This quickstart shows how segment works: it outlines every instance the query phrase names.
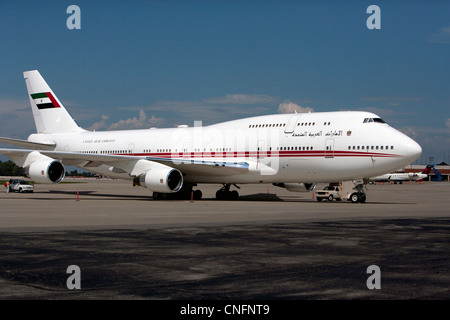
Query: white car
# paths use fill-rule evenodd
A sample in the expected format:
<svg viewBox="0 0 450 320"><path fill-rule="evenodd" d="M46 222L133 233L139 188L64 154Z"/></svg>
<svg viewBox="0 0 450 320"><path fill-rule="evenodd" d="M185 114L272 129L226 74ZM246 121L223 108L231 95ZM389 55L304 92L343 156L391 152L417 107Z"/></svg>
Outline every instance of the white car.
<svg viewBox="0 0 450 320"><path fill-rule="evenodd" d="M341 201L340 187L338 186L326 186L324 189L316 192L316 200L318 201L322 201L323 199L327 199L327 201L333 201L334 198L337 201Z"/></svg>
<svg viewBox="0 0 450 320"><path fill-rule="evenodd" d="M17 179L11 179L9 182L9 191L12 192L32 192L34 191L34 187L29 181Z"/></svg>

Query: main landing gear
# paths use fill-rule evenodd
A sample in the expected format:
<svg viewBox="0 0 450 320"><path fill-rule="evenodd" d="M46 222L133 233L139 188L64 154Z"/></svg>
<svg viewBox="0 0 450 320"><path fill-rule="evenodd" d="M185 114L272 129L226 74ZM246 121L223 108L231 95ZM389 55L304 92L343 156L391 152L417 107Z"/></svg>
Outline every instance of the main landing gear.
<svg viewBox="0 0 450 320"><path fill-rule="evenodd" d="M184 185L181 190L175 193L167 193L153 192L153 199L156 200L201 200L202 196L202 192L199 190L193 190L193 185ZM239 200L239 195L238 191L234 190L230 190L231 184L224 184L223 187L216 192L216 200ZM241 189L237 185L233 184L236 188Z"/></svg>
<svg viewBox="0 0 450 320"><path fill-rule="evenodd" d="M238 200L239 196L239 194L236 190L230 191L230 188L231 184L224 184L224 186L216 192L216 199L219 200ZM236 185L234 184L235 187L239 189L241 189Z"/></svg>

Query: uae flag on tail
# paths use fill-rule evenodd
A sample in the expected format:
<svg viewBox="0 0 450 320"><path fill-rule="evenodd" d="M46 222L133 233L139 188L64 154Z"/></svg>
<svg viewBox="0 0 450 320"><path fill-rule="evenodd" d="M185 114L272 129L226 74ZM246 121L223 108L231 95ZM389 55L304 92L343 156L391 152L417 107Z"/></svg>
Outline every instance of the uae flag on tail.
<svg viewBox="0 0 450 320"><path fill-rule="evenodd" d="M37 93L31 94L32 99L33 99L37 106L39 110L44 109L55 108L59 108L61 107L54 97L51 92L44 92L42 93Z"/></svg>

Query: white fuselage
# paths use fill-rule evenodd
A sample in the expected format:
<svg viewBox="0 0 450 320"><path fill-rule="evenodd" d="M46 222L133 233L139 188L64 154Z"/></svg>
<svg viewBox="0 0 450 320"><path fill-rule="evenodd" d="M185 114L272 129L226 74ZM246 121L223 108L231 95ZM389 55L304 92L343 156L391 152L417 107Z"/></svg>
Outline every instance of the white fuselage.
<svg viewBox="0 0 450 320"><path fill-rule="evenodd" d="M197 172L185 174L184 181L201 183L322 182L342 181L372 177L404 167L418 158L421 153L421 148L415 141L385 123L364 120L367 119L379 119L377 115L366 112L352 112L333 112L267 115L225 122L213 125L175 128L93 132L89 131L74 133L42 134L32 134L28 141L50 143L56 143L56 151L103 155L119 155L156 158L224 162L245 162L249 164L249 170L244 174L239 173L226 175ZM115 171L106 165L88 166L82 161L69 163L97 173L113 177L129 179L134 178L125 172Z"/></svg>

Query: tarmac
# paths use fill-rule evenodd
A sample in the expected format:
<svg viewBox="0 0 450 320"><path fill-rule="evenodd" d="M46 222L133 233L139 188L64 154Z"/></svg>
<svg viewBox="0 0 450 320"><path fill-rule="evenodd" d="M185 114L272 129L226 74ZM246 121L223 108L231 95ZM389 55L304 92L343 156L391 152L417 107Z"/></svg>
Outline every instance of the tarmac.
<svg viewBox="0 0 450 320"><path fill-rule="evenodd" d="M149 190L133 186L128 181L91 179L68 179L66 183L55 185L35 185L35 193L0 193L0 300L37 299L74 299L229 300L352 300L356 299L371 300L450 299L450 182L440 182L367 185L367 202L362 204L347 202L316 202L313 193L293 193L271 185L241 185L239 201L219 201L214 198L219 185L201 185L203 200L153 200ZM73 265L79 266L81 289L69 289L67 268ZM368 267L379 266L378 279L381 289L369 289L369 282L374 280Z"/></svg>

